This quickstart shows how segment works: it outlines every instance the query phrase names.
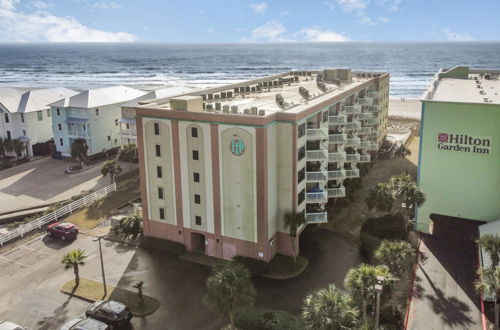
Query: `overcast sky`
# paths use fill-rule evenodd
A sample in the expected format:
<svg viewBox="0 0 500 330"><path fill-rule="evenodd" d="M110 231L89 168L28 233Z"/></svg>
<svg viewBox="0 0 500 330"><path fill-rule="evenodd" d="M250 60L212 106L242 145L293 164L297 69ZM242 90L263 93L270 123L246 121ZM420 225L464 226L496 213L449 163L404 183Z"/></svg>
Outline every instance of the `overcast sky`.
<svg viewBox="0 0 500 330"><path fill-rule="evenodd" d="M153 41L158 42L276 42L321 41L438 41L500 40L500 0L277 0L259 1L225 0L53 0L0 0L0 42L19 41L84 42L100 41L105 42Z"/></svg>

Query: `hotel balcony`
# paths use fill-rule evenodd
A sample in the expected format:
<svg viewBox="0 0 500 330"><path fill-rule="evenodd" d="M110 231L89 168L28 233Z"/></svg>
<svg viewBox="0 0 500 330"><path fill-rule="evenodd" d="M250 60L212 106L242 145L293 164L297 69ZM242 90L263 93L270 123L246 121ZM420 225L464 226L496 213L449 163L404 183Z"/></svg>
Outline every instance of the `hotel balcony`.
<svg viewBox="0 0 500 330"><path fill-rule="evenodd" d="M367 92L367 97L372 98L379 98L380 96L380 92L378 91L371 91Z"/></svg>
<svg viewBox="0 0 500 330"><path fill-rule="evenodd" d="M346 178L358 178L360 176L359 171L359 169L347 169L349 170L345 170L346 176Z"/></svg>
<svg viewBox="0 0 500 330"><path fill-rule="evenodd" d="M367 97L363 97L365 98L360 98L358 99L358 103L361 105L365 105L372 106L373 104L373 98Z"/></svg>
<svg viewBox="0 0 500 330"><path fill-rule="evenodd" d="M368 148L367 149L367 150L372 151L378 151L380 147L379 148L379 144L375 142L371 142Z"/></svg>
<svg viewBox="0 0 500 330"><path fill-rule="evenodd" d="M307 182L327 182L328 180L328 172L327 170L322 168L320 171L310 172L306 172L306 178Z"/></svg>
<svg viewBox="0 0 500 330"><path fill-rule="evenodd" d="M327 203L328 201L328 194L326 190L321 190L323 191L315 192L306 192L306 202L309 203Z"/></svg>
<svg viewBox="0 0 500 330"><path fill-rule="evenodd" d="M328 198L334 198L341 197L345 197L345 188L342 186L338 188L332 188L328 189Z"/></svg>
<svg viewBox="0 0 500 330"><path fill-rule="evenodd" d="M347 140L347 134L330 134L329 137L329 143L345 143Z"/></svg>
<svg viewBox="0 0 500 330"><path fill-rule="evenodd" d="M307 140L319 140L328 139L328 127L326 126L324 127L308 129L307 129L306 133L307 137Z"/></svg>
<svg viewBox="0 0 500 330"><path fill-rule="evenodd" d="M346 106L345 107L344 112L347 114L360 114L362 113L361 109L362 109L360 104L356 104L358 105Z"/></svg>
<svg viewBox="0 0 500 330"><path fill-rule="evenodd" d="M306 151L306 160L309 161L321 161L328 160L329 158L329 156L327 150L308 150L310 151Z"/></svg>
<svg viewBox="0 0 500 330"><path fill-rule="evenodd" d="M343 180L347 178L346 171L347 170L342 169L338 169L340 170L328 171L328 179L331 180Z"/></svg>
<svg viewBox="0 0 500 330"><path fill-rule="evenodd" d="M321 213L306 213L306 221L309 225L310 224L327 223L328 221L327 212L323 212Z"/></svg>
<svg viewBox="0 0 500 330"><path fill-rule="evenodd" d="M344 146L347 147L359 147L361 143L361 141L359 137L351 137L353 138L348 138Z"/></svg>
<svg viewBox="0 0 500 330"><path fill-rule="evenodd" d="M339 115L335 116L329 116L329 124L332 125L344 125L348 122L347 121L346 115Z"/></svg>
<svg viewBox="0 0 500 330"><path fill-rule="evenodd" d="M380 123L380 121L378 117L376 118L367 119L366 122L367 125L379 125Z"/></svg>
<svg viewBox="0 0 500 330"><path fill-rule="evenodd" d="M354 154L346 154L347 163L348 162L359 162L360 160L360 154L356 153L352 153Z"/></svg>
<svg viewBox="0 0 500 330"><path fill-rule="evenodd" d="M361 129L361 123L358 121L352 120L354 121L346 123L345 128L346 132L348 130L356 130Z"/></svg>
<svg viewBox="0 0 500 330"><path fill-rule="evenodd" d="M329 155L329 162L344 162L347 160L346 157L346 152L342 150L338 150L337 152L330 152Z"/></svg>
<svg viewBox="0 0 500 330"><path fill-rule="evenodd" d="M359 158L358 162L361 163L366 163L371 162L371 155L369 154L361 154L360 156L359 154Z"/></svg>
<svg viewBox="0 0 500 330"><path fill-rule="evenodd" d="M86 131L84 130L68 130L68 135L72 137L86 137L88 136Z"/></svg>
<svg viewBox="0 0 500 330"><path fill-rule="evenodd" d="M358 114L356 115L356 119L361 120L365 120L370 119L374 117L374 114L369 112L363 112L365 113Z"/></svg>
<svg viewBox="0 0 500 330"><path fill-rule="evenodd" d="M380 132L378 130L374 130L370 135L370 137L374 138L378 138L380 136Z"/></svg>
<svg viewBox="0 0 500 330"><path fill-rule="evenodd" d="M372 127L363 127L356 132L361 135L371 134L372 130L373 130Z"/></svg>
<svg viewBox="0 0 500 330"><path fill-rule="evenodd" d="M380 112L381 110L381 106L379 105L372 105L368 107L367 112L373 113Z"/></svg>

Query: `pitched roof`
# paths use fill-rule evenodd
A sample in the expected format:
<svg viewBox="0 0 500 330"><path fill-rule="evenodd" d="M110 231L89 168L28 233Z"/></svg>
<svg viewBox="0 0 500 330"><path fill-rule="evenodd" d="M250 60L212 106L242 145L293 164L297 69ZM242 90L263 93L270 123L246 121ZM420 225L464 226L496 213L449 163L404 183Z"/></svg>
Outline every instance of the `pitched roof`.
<svg viewBox="0 0 500 330"><path fill-rule="evenodd" d="M25 113L43 110L49 108L49 104L55 101L78 94L78 92L67 88L61 87L55 87L57 88L52 88L31 90L24 93L21 98L19 105L16 112Z"/></svg>
<svg viewBox="0 0 500 330"><path fill-rule="evenodd" d="M50 104L52 106L83 108L90 108L114 104L126 102L146 94L147 92L124 86L113 86L109 87L86 90L75 95Z"/></svg>
<svg viewBox="0 0 500 330"><path fill-rule="evenodd" d="M17 109L22 95L24 91L22 89L16 88L3 87L1 88L0 89L0 105L5 109L10 112L15 112Z"/></svg>

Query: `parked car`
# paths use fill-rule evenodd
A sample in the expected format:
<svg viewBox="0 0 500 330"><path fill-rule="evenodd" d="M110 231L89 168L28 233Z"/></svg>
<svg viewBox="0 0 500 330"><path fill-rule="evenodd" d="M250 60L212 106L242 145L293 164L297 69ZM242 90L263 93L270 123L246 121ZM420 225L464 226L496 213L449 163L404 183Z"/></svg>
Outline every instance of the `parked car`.
<svg viewBox="0 0 500 330"><path fill-rule="evenodd" d="M108 301L98 301L94 303L89 307L85 313L87 317L93 318L112 326L114 328L118 326L124 325L128 323L132 317L132 313L131 313L129 308L123 304L113 300Z"/></svg>
<svg viewBox="0 0 500 330"><path fill-rule="evenodd" d="M12 322L8 321L1 321L0 319L0 330L27 330L27 328L20 326Z"/></svg>
<svg viewBox="0 0 500 330"><path fill-rule="evenodd" d="M51 237L59 238L64 241L72 240L76 239L79 232L77 226L71 223L64 222L64 223L55 222L55 223L50 224L47 228L47 235Z"/></svg>
<svg viewBox="0 0 500 330"><path fill-rule="evenodd" d="M105 323L102 322L95 319L89 318L81 319L83 318L77 318L66 323L59 329L62 330L108 330L112 329L110 326Z"/></svg>

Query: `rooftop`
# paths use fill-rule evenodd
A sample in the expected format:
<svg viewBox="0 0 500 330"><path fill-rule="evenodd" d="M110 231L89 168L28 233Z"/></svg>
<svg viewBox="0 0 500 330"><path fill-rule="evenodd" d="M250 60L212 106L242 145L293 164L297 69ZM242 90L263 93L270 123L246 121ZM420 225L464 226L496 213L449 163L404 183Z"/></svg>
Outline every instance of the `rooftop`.
<svg viewBox="0 0 500 330"><path fill-rule="evenodd" d="M500 70L488 70L470 69L467 67L456 67L449 70L442 69L435 77L429 88L423 96L422 100L449 102L471 103L492 104L500 104Z"/></svg>
<svg viewBox="0 0 500 330"><path fill-rule="evenodd" d="M78 94L78 92L62 87L54 87L56 88L35 89L29 90L18 88L0 88L0 104L8 111L12 113L18 112L21 113L26 113L43 110L49 108L49 104L62 98Z"/></svg>
<svg viewBox="0 0 500 330"><path fill-rule="evenodd" d="M348 69L334 69L321 71L294 71L268 77L190 93L175 97L171 99L186 99L185 96L195 96L202 99L205 104L203 112L241 114L241 113L252 114L262 116L277 112L286 112L297 113L322 102L353 87L358 86L376 77L383 75L385 73L378 73L352 72ZM141 103L144 108L163 110L173 110L169 99L157 99Z"/></svg>
<svg viewBox="0 0 500 330"><path fill-rule="evenodd" d="M167 87L158 89L151 91L146 94L136 98L123 104L122 103L122 107L136 107L142 102L149 100L165 98L172 97L172 96L184 94L192 92L197 89L193 88L180 86L175 86L173 87Z"/></svg>

